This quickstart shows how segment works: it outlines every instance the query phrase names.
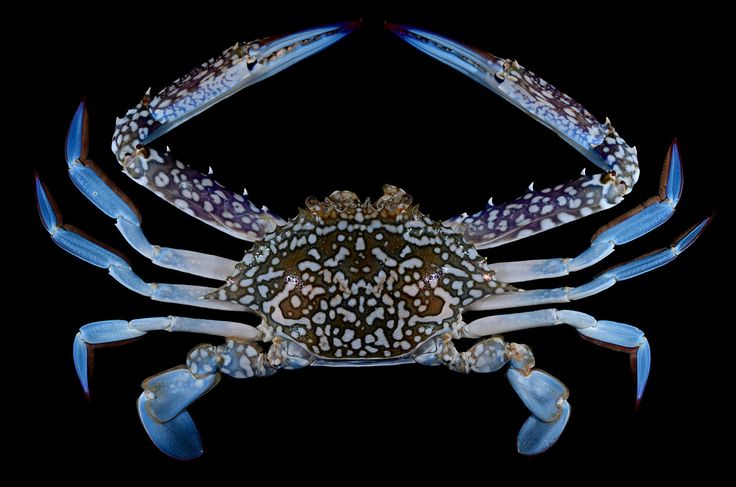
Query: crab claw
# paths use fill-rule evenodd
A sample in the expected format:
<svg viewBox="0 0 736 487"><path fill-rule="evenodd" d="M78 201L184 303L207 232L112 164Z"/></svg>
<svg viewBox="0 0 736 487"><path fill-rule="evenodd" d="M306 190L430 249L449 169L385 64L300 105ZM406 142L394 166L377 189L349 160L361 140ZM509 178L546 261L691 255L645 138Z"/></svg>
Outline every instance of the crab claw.
<svg viewBox="0 0 736 487"><path fill-rule="evenodd" d="M513 60L501 58L425 30L407 26L387 23L386 27L402 39L423 52L475 80L556 133L596 165L617 178L618 182L617 191L622 195L628 193L640 176L635 151L626 145L607 120L603 123L599 122L580 104Z"/></svg>
<svg viewBox="0 0 736 487"><path fill-rule="evenodd" d="M221 56L213 59L178 80L147 102L151 117L155 122L147 134L140 134L140 143L146 144L213 105L234 94L244 88L269 77L340 40L358 27L361 22L343 22L310 29L287 35L272 37L245 43L239 43L223 52Z"/></svg>
<svg viewBox="0 0 736 487"><path fill-rule="evenodd" d="M386 22L385 27L403 40L423 52L445 64L463 73L502 96L505 96L496 83L491 83L491 78L495 76L504 76L504 64L506 60L423 29Z"/></svg>

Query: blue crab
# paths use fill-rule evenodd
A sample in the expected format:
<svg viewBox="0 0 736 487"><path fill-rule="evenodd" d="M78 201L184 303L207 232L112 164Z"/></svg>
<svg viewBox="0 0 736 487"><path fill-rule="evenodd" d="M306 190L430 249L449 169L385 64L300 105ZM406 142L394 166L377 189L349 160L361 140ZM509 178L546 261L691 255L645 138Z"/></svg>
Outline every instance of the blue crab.
<svg viewBox="0 0 736 487"><path fill-rule="evenodd" d="M123 257L64 224L46 188L37 177L36 190L41 219L52 238L64 250L108 272L129 290L158 301L253 314L262 319L257 328L244 323L173 316L101 321L83 326L73 341L74 364L85 393L89 393L89 350L97 345L121 343L157 330L198 333L226 338L222 345L199 345L187 355L186 364L147 379L137 403L141 422L156 447L179 460L201 456L203 443L186 407L217 384L223 374L238 378L265 377L278 371L313 366L344 367L411 364L442 365L460 373L489 373L506 368L506 377L531 414L518 433L517 448L523 454L539 454L557 441L571 415L567 387L537 367L529 346L506 341L500 334L523 329L566 324L596 344L630 353L635 374L637 403L642 398L650 365L649 344L641 331L630 325L598 319L577 311L552 308L489 315L466 323L464 311L492 311L567 303L602 292L619 281L631 278L670 262L698 238L710 219L695 224L670 246L609 269L580 287L522 290L517 283L559 277L596 265L614 250L663 224L673 213L682 191L682 169L677 144L673 143L666 157L658 195L600 229L593 237L589 248L576 257L512 262L488 262L478 251L516 241L615 206L631 191L639 176L638 154L618 135L609 121L601 123L575 101L518 64L414 27L387 24L387 28L408 43L484 85L553 131L604 171L549 188L529 191L516 200L439 222L421 214L406 191L387 184L377 201L363 200L350 191L336 191L321 202L310 197L294 219L286 220L217 183L210 174L204 174L149 146L154 139L227 97L327 47L358 27L358 23L342 23L247 43L238 43L153 96L149 93L117 123L111 147L125 174L189 215L253 245L240 262L212 255L152 245L143 233L139 211L87 156L88 122L84 101L75 113L67 136L66 155L70 177L79 190L115 223L129 244L156 265L219 281L218 287L143 282ZM457 350L455 339L477 339L468 350Z"/></svg>

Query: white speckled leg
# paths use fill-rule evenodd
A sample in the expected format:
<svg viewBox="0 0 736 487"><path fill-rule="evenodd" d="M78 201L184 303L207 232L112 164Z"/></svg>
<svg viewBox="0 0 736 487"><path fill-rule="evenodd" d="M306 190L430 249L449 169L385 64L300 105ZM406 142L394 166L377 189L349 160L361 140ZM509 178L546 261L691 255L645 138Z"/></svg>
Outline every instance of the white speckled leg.
<svg viewBox="0 0 736 487"><path fill-rule="evenodd" d="M662 266L672 261L692 244L699 236L710 221L710 217L692 227L675 241L670 247L656 251L610 269L596 276L592 281L580 286L548 289L530 290L522 290L490 295L471 304L467 309L473 311L482 311L561 303L565 303L595 295L611 287L617 282L633 278Z"/></svg>
<svg viewBox="0 0 736 487"><path fill-rule="evenodd" d="M205 344L197 346L188 354L186 366L169 370L148 379L143 383L143 391L138 401L139 415L144 428L155 445L164 453L176 459L188 460L200 456L203 451L201 440L193 421L185 410L191 403L207 392L219 382L221 373L237 378L266 377L281 369L295 369L307 366L314 360L310 352L295 343L275 338L268 352L264 353L258 345L250 341L231 338L224 345L216 346Z"/></svg>
<svg viewBox="0 0 736 487"><path fill-rule="evenodd" d="M532 370L535 364L534 358L528 346L514 343L507 343L498 335L479 342L464 352L458 352L449 333L431 339L420 347L413 355L415 361L423 365L444 365L456 372L467 373L473 372L482 373L495 372L508 364L507 377L515 391L532 414L522 427L518 435L517 446L520 453L527 455L542 453L555 443L561 434L569 418L570 408L567 400L569 393L566 387L558 380L540 369Z"/></svg>

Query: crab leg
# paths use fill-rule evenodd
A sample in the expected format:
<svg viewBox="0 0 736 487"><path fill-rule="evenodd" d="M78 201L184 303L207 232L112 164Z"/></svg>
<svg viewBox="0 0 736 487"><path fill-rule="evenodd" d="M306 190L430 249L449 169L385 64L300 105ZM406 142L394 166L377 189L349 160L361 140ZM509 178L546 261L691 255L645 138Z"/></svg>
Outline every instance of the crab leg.
<svg viewBox="0 0 736 487"><path fill-rule="evenodd" d="M141 228L141 217L136 207L106 176L93 161L87 158L88 146L88 118L85 101L81 102L73 118L66 140L66 154L69 176L79 191L104 213L116 220L116 226L131 246L158 266L222 281L234 271L236 261L212 255L187 250L168 248L150 244Z"/></svg>
<svg viewBox="0 0 736 487"><path fill-rule="evenodd" d="M616 282L633 278L662 266L672 261L695 241L710 221L710 217L692 227L674 242L670 247L656 251L610 269L596 276L592 281L577 287L566 287L549 289L527 290L519 290L502 294L490 295L471 304L467 309L473 311L490 310L561 303L565 303L595 295L613 286Z"/></svg>
<svg viewBox="0 0 736 487"><path fill-rule="evenodd" d="M589 248L573 259L550 259L495 263L489 265L495 272L495 279L509 283L559 277L594 265L612 253L616 246L628 243L650 232L664 223L673 215L682 192L682 167L677 143L673 142L668 152L662 174L659 195L648 200L634 209L599 229L593 237Z"/></svg>
<svg viewBox="0 0 736 487"><path fill-rule="evenodd" d="M598 320L591 316L577 311L549 309L535 311L491 316L477 319L467 324L462 324L454 334L459 338L478 338L526 329L551 326L562 324L573 326L584 337L599 345L619 351L624 351L629 353L631 357L631 364L637 383L636 400L638 405L642 397L646 384L650 368L651 358L649 344L642 331L632 326L612 321Z"/></svg>
<svg viewBox="0 0 736 487"><path fill-rule="evenodd" d="M235 311L251 311L250 308L233 303L205 298L212 293L216 292L218 288L209 288L200 286L173 284L147 283L134 273L129 264L117 251L110 250L92 240L73 227L62 223L61 216L58 212L54 203L41 181L36 177L36 193L39 210L43 224L55 243L71 254L97 267L108 269L109 274L120 283L132 291L158 301L215 309Z"/></svg>
<svg viewBox="0 0 736 487"><path fill-rule="evenodd" d="M470 216L464 214L446 221L446 225L454 227L479 249L499 246L547 230L618 204L638 180L639 172L636 151L625 143L608 120L601 124L581 105L514 61L503 59L424 30L406 26L387 24L388 28L401 38L418 49L472 78L555 132L606 173L584 176L568 183L536 191L531 188L528 193L515 201L487 208Z"/></svg>
<svg viewBox="0 0 736 487"><path fill-rule="evenodd" d="M225 344L216 347L209 344L199 345L189 353L186 366L172 369L147 379L142 385L144 390L138 400L138 412L144 428L155 445L164 453L177 459L186 460L200 456L203 451L201 440L193 421L185 408L216 385L220 379L220 372L236 378L245 378L270 376L280 369L298 369L309 365L314 358L304 348L291 342L276 338L267 353L262 352L260 347L255 343L230 338Z"/></svg>
<svg viewBox="0 0 736 487"><path fill-rule="evenodd" d="M516 393L532 414L524 424L518 434L517 448L520 453L530 455L542 453L555 443L566 426L570 413L570 406L567 400L569 393L566 387L558 380L540 369L533 369L535 362L531 351L527 345L506 342L500 337L496 336L477 343L466 352L458 352L449 333L431 339L421 346L412 356L417 363L428 366L444 365L454 371L462 373L488 373L497 371L508 364L507 377Z"/></svg>
<svg viewBox="0 0 736 487"><path fill-rule="evenodd" d="M91 350L100 345L113 345L143 336L150 331L159 330L173 332L184 332L205 334L215 336L230 337L250 341L258 341L263 339L263 333L258 329L249 325L236 322L190 318L175 316L135 319L131 321L119 320L108 320L90 323L81 327L74 340L73 353L75 368L85 394L89 395L89 374L92 358Z"/></svg>
<svg viewBox="0 0 736 487"><path fill-rule="evenodd" d="M122 118L118 119L112 143L112 149L125 173L135 181L190 215L237 238L249 241L257 241L283 223L283 219L263 208L258 208L247 196L234 193L215 181L211 177L185 165L166 153L161 154L146 145L178 125L245 87L264 79L336 42L356 28L358 23L339 23L290 35L237 44L176 81L152 98L148 95Z"/></svg>

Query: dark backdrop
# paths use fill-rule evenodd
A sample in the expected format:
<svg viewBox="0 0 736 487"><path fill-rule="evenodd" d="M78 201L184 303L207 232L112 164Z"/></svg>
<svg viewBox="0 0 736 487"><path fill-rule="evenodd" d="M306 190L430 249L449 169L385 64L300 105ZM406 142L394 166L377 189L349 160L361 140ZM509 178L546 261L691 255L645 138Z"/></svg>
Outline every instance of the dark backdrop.
<svg viewBox="0 0 736 487"><path fill-rule="evenodd" d="M146 281L197 282L187 276L157 268L128 248L110 221L78 194L64 173L63 140L68 122L81 96L89 101L92 145L90 155L139 206L150 242L239 258L247 246L183 215L121 175L108 147L114 119L136 103L150 85L154 91L235 42L363 16L365 28L326 51L220 104L154 143L204 171L211 165L218 180L236 189L245 185L254 201L290 217L310 194L322 198L334 189L350 189L363 196L377 196L387 181L409 191L427 214L440 219L481 208L490 195L500 202L521 195L532 179L539 185L568 181L590 164L564 142L472 81L412 49L380 28L384 18L425 27L522 63L585 105L597 117L609 116L621 135L639 150L642 176L635 190L619 208L485 254L491 261L578 255L599 226L656 193L662 161L673 135L680 139L686 175L684 195L675 217L664 227L618 251L602 265L549 286L582 283L607 266L669 244L676 235L715 209L719 213L706 235L675 263L570 307L598 317L629 323L645 330L653 348L653 369L641 409L636 412L627 356L584 343L569 327L535 330L511 336L532 346L539 366L564 381L571 390L572 419L557 445L544 455L528 459L515 454L515 435L528 414L501 374L460 376L442 368L305 369L247 382L225 378L217 388L190 408L205 441L205 457L185 465L166 459L152 446L139 424L134 405L142 379L183 362L186 352L204 337L155 333L130 345L96 352L91 404L83 398L71 361L71 342L79 326L92 321L176 314L227 319L228 314L155 303L127 291L102 272L55 248L33 214L30 177L22 194L34 255L28 288L47 283L27 326L24 368L29 370L31 429L21 437L31 455L63 456L71 470L101 468L107 471L220 472L247 480L254 470L288 481L341 479L377 482L448 474L465 483L464 475L475 472L491 482L501 472L538 472L551 479L578 476L583 469L624 483L634 465L647 475L687 470L707 475L718 451L710 444L714 435L728 434L719 396L728 380L720 362L727 352L721 335L733 319L719 317L720 292L716 279L731 267L718 256L719 234L733 220L723 207L730 179L723 160L731 155L711 132L715 123L702 107L722 103L717 66L712 63L719 41L714 19L679 10L650 13L612 6L608 12L586 16L552 8L482 14L449 5L442 9L308 8L255 12L247 5L180 7L185 15L172 17L170 10L129 10L123 5L117 14L76 10L48 13L52 25L39 25L32 78L43 85L33 88L33 156L21 162L41 173L69 222L124 252Z"/></svg>

